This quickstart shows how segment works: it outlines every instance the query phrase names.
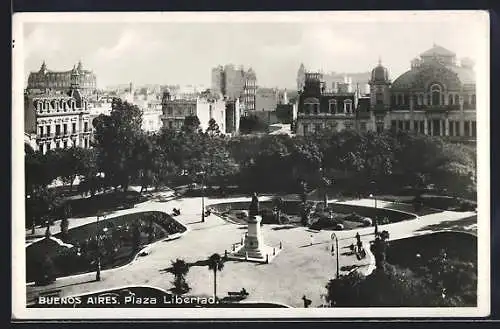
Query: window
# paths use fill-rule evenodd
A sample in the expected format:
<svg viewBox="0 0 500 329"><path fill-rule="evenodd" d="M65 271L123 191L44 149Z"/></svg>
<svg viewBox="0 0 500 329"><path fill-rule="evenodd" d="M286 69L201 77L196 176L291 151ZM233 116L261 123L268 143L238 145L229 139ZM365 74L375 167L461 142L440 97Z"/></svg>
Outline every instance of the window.
<svg viewBox="0 0 500 329"><path fill-rule="evenodd" d="M431 96L432 95L427 95L427 101L426 105L432 105Z"/></svg>
<svg viewBox="0 0 500 329"><path fill-rule="evenodd" d="M476 104L476 95L475 94L471 96L471 104L474 105Z"/></svg>
<svg viewBox="0 0 500 329"><path fill-rule="evenodd" d="M337 111L337 104L336 100L332 99L334 100L329 100L329 109L330 113L335 114Z"/></svg>
<svg viewBox="0 0 500 329"><path fill-rule="evenodd" d="M320 124L315 124L315 132L317 133L321 131L322 129L322 125Z"/></svg>
<svg viewBox="0 0 500 329"><path fill-rule="evenodd" d="M377 129L376 127L377 133L382 133L384 131L384 127L383 123L377 123Z"/></svg>
<svg viewBox="0 0 500 329"><path fill-rule="evenodd" d="M304 124L303 127L304 135L307 135L309 132L309 126L308 124Z"/></svg>
<svg viewBox="0 0 500 329"><path fill-rule="evenodd" d="M84 122L84 131L87 132L88 130L88 122Z"/></svg>
<svg viewBox="0 0 500 329"><path fill-rule="evenodd" d="M173 108L172 107L168 107L167 111L169 116L173 116Z"/></svg>
<svg viewBox="0 0 500 329"><path fill-rule="evenodd" d="M306 114L310 114L312 113L317 114L319 110L319 100L316 98L307 98L304 102L304 103L306 110Z"/></svg>
<svg viewBox="0 0 500 329"><path fill-rule="evenodd" d="M76 133L76 123L72 123L72 133Z"/></svg>
<svg viewBox="0 0 500 329"><path fill-rule="evenodd" d="M405 121L405 129L406 131L410 131L410 121L406 120L408 121Z"/></svg>
<svg viewBox="0 0 500 329"><path fill-rule="evenodd" d="M360 130L364 132L367 131L367 123L365 122L360 122Z"/></svg>
<svg viewBox="0 0 500 329"><path fill-rule="evenodd" d="M419 95L418 98L418 104L420 105L424 105L424 97L423 95Z"/></svg>
<svg viewBox="0 0 500 329"><path fill-rule="evenodd" d="M476 121L472 121L472 136L475 137L476 137Z"/></svg>
<svg viewBox="0 0 500 329"><path fill-rule="evenodd" d="M43 126L39 126L38 129L39 127L39 136L43 136Z"/></svg>
<svg viewBox="0 0 500 329"><path fill-rule="evenodd" d="M349 99L344 101L344 112L347 113L352 113L352 100Z"/></svg>
<svg viewBox="0 0 500 329"><path fill-rule="evenodd" d="M55 126L56 136L59 136L60 134L60 125L58 124Z"/></svg>
<svg viewBox="0 0 500 329"><path fill-rule="evenodd" d="M396 131L397 127L397 120L391 120L391 130Z"/></svg>
<svg viewBox="0 0 500 329"><path fill-rule="evenodd" d="M353 128L353 123L351 122L345 122L345 129L349 130Z"/></svg>
<svg viewBox="0 0 500 329"><path fill-rule="evenodd" d="M470 136L470 124L467 120L465 123L464 121L464 135L466 136Z"/></svg>
<svg viewBox="0 0 500 329"><path fill-rule="evenodd" d="M404 103L405 105L409 105L409 97L406 93L404 96Z"/></svg>
<svg viewBox="0 0 500 329"><path fill-rule="evenodd" d="M396 98L393 94L391 97L391 103L392 105L396 105Z"/></svg>
<svg viewBox="0 0 500 329"><path fill-rule="evenodd" d="M63 134L66 135L67 133L67 124L65 124L67 123L63 124Z"/></svg>
<svg viewBox="0 0 500 329"><path fill-rule="evenodd" d="M169 130L170 129L174 128L173 127L173 122L172 121L168 121Z"/></svg>
<svg viewBox="0 0 500 329"><path fill-rule="evenodd" d="M63 143L63 147L65 150L68 146L68 144L66 140L64 140Z"/></svg>
<svg viewBox="0 0 500 329"><path fill-rule="evenodd" d="M453 101L454 101L453 95L449 95L449 100L448 101L449 105L453 105Z"/></svg>
<svg viewBox="0 0 500 329"><path fill-rule="evenodd" d="M404 121L400 120L398 122L398 128L399 130L403 130L404 126L403 128Z"/></svg>
<svg viewBox="0 0 500 329"><path fill-rule="evenodd" d="M420 121L420 132L423 133L425 132L425 121Z"/></svg>
<svg viewBox="0 0 500 329"><path fill-rule="evenodd" d="M403 103L403 97L400 93L400 95L398 95L398 105L402 105Z"/></svg>
<svg viewBox="0 0 500 329"><path fill-rule="evenodd" d="M51 126L49 125L45 126L47 127L46 132L47 135L50 135L51 133Z"/></svg>
<svg viewBox="0 0 500 329"><path fill-rule="evenodd" d="M314 114L318 114L319 112L319 104L313 104Z"/></svg>
<svg viewBox="0 0 500 329"><path fill-rule="evenodd" d="M449 136L454 136L455 134L455 132L454 127L455 129L454 121L449 121Z"/></svg>
<svg viewBox="0 0 500 329"><path fill-rule="evenodd" d="M441 88L439 85L435 84L431 86L432 103L430 104L435 105L440 105L441 103Z"/></svg>
<svg viewBox="0 0 500 329"><path fill-rule="evenodd" d="M51 143L50 142L46 144L47 146L47 150L48 152L51 148Z"/></svg>
<svg viewBox="0 0 500 329"><path fill-rule="evenodd" d="M43 152L43 145L41 142L38 146L38 150L41 152Z"/></svg>
<svg viewBox="0 0 500 329"><path fill-rule="evenodd" d="M469 95L465 95L464 98L464 105L468 105L469 103Z"/></svg>

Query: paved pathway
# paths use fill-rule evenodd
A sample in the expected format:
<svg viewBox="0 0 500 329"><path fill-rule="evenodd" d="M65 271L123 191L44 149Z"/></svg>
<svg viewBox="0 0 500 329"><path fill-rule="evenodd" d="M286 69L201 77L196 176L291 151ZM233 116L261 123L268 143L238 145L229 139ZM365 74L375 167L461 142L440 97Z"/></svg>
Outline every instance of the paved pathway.
<svg viewBox="0 0 500 329"><path fill-rule="evenodd" d="M166 242L160 241L151 245L149 256L140 257L134 262L123 267L102 272L100 282L94 282L95 272L72 277L60 278L53 284L43 287L27 286L28 300L42 291L60 289L63 296L80 294L92 291L128 285L150 285L169 290L173 276L160 271L170 266L171 261L179 257L189 262L202 261L215 252L223 254L225 250L231 251L231 245L240 241L246 230L244 225L232 224L214 215L208 216L205 222L201 224L201 198L185 198L162 202L149 201L138 205L134 208L115 212L108 217L139 211L161 210L170 213L174 207L181 209L181 215L175 218L188 227L190 231L180 239ZM303 295L312 300L312 306L318 306L323 302L321 296L326 292L325 285L334 275L336 271L335 259L331 253L331 231L312 232L302 227L276 229L279 225L264 225L263 232L267 244L278 248L281 240L284 248L270 265L228 261L223 271L219 273L217 281L219 296L225 295L229 291L238 291L244 287L250 294L248 300L274 301L301 308ZM472 212L452 212L446 211L399 223L379 225L379 231L387 229L392 240L430 232L434 226L443 223L454 223L476 214ZM353 255L348 255L348 246L355 241L355 235L358 231L365 243L373 239L373 228L369 227L356 230L336 232L340 246L340 268L346 271L354 264L360 264ZM193 294L213 294L213 274L204 266L192 266L187 276L187 282L191 286ZM206 199L206 205L223 202L249 201L249 198ZM95 221L95 217L70 220L70 228ZM350 200L347 203L372 206L373 200ZM311 246L311 234L314 238Z"/></svg>

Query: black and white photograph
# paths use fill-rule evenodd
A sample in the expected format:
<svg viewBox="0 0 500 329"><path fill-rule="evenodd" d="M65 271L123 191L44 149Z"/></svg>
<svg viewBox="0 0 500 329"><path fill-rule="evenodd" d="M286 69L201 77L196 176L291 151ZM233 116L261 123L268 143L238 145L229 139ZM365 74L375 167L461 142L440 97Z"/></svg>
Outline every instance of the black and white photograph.
<svg viewBox="0 0 500 329"><path fill-rule="evenodd" d="M473 317L490 315L489 16L483 11L381 11L319 12L233 12L21 13L13 15L13 47L12 188L12 315L18 319L105 319L346 318Z"/></svg>

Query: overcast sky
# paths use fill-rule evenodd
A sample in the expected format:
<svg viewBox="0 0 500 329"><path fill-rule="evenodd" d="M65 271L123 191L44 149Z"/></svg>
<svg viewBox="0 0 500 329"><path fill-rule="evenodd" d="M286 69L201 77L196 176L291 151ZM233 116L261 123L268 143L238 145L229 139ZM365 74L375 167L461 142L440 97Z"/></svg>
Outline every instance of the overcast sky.
<svg viewBox="0 0 500 329"><path fill-rule="evenodd" d="M455 52L459 58L469 57L476 61L482 60L478 52L488 27L476 20L458 16L443 16L435 15L431 18L420 15L406 17L398 22L390 22L384 19L367 22L359 21L315 21L278 22L271 20L256 22L216 22L76 22L40 22L23 24L25 79L31 71L37 71L44 59L50 70L68 70L81 59L84 67L96 72L98 87L131 82L137 85L149 83L174 84L201 84L210 85L211 68L219 64L231 63L253 68L257 73L258 86L294 88L298 66L302 63L309 69L320 69L339 72L365 72L377 65L379 56L389 71L392 79L410 68L410 60L431 47L435 43Z"/></svg>

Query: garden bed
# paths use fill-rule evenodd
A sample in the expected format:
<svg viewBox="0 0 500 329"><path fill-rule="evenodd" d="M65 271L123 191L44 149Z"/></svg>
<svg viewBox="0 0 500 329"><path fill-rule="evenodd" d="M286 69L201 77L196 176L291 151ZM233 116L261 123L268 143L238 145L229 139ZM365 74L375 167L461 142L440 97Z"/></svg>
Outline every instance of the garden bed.
<svg viewBox="0 0 500 329"><path fill-rule="evenodd" d="M414 214L404 212L390 209L369 207L334 203L329 203L329 208L333 210L335 217L333 221L327 220L328 215L319 216L324 218L319 222L313 218L310 222L314 229L335 229L336 225L340 223L344 226L338 229L352 229L360 227L368 226L363 222L364 218L377 219L379 224L387 224L417 218ZM246 223L246 216L236 216L237 213L247 211L250 205L249 201L244 202L238 202L214 204L209 207L214 213L231 218L237 222ZM282 223L300 223L300 212L301 202L293 200L284 200L281 213L287 216L288 221L282 221ZM274 218L272 209L274 205L272 201L261 201L259 204L261 214L263 218L262 224L278 224ZM354 220L347 217L354 217Z"/></svg>
<svg viewBox="0 0 500 329"><path fill-rule="evenodd" d="M101 260L101 269L107 269L125 265L132 260L143 245L175 236L186 231L186 227L176 221L170 216L162 212L150 211L123 215L100 221L98 228L95 222L70 229L64 238L63 233L58 233L54 237L62 240L71 246L61 246L52 239L44 239L36 242L26 247L26 282L36 281L42 273L50 272L53 277L65 276L95 271L97 267L96 263L97 255L97 235L99 236Z"/></svg>

